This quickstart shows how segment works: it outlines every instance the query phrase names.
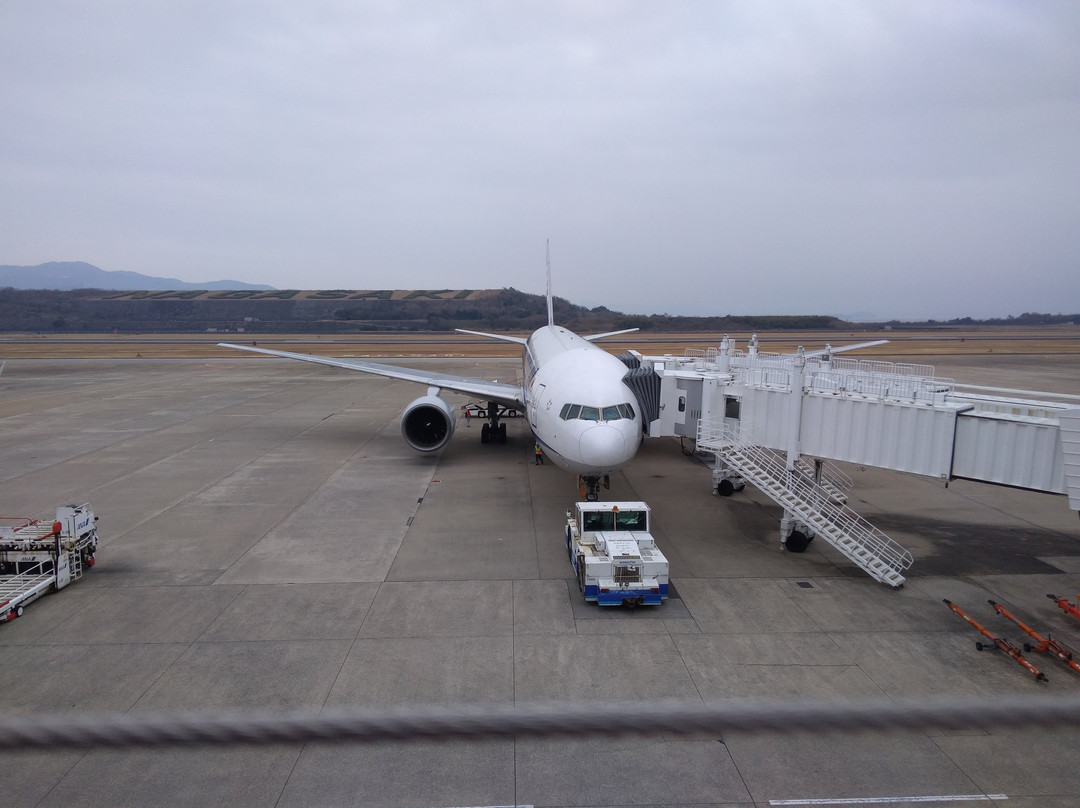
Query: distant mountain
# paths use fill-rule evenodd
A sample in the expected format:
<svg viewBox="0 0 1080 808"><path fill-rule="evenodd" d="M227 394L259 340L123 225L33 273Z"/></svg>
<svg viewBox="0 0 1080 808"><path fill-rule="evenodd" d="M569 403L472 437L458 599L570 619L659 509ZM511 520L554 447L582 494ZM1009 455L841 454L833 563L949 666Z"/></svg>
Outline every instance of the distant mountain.
<svg viewBox="0 0 1080 808"><path fill-rule="evenodd" d="M32 266L0 265L0 288L72 290L79 289L134 290L273 290L271 286L249 284L232 280L210 281L203 283L190 283L172 278L161 278L128 271L106 271L85 262L50 262Z"/></svg>

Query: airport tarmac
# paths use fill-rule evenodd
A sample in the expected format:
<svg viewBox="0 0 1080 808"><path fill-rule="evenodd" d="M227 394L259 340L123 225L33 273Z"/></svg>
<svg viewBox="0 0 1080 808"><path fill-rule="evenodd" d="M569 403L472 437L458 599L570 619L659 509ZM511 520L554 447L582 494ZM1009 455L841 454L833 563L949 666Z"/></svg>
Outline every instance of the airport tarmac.
<svg viewBox="0 0 1080 808"><path fill-rule="evenodd" d="M670 439L649 440L603 498L645 500L653 507L654 533L670 561L674 596L660 608L604 609L581 600L563 545L564 512L577 495L573 477L550 464L536 467L525 419L510 420L507 445L481 445L478 424L461 421L448 448L434 455L417 455L402 442L397 423L404 405L424 392L417 385L286 360L245 357L232 360L9 360L0 379L0 514L48 518L59 504L90 502L100 518L98 564L77 584L32 603L21 618L0 626L4 713L21 715L192 710L216 711L398 705L802 698L961 696L1078 692L1080 675L1042 654L1029 655L1050 679L1042 684L1001 652L977 652L977 634L941 602L946 597L1018 644L1024 637L985 603L992 598L1066 645L1080 648L1080 625L1045 597L1050 592L1072 599L1080 590L1080 521L1064 497L852 467L852 507L914 552L908 583L898 591L874 582L820 541L802 555L780 550L777 506L754 489L725 500L711 493L707 466ZM596 806L653 805L735 806L971 803L1026 808L1080 806L1080 727L1064 730L637 737L616 739L289 745L251 749L22 752L5 755L0 797L3 806ZM1080 394L1080 366L1075 357L942 357L937 372L965 382ZM515 360L399 360L452 373L511 380L521 367Z"/></svg>

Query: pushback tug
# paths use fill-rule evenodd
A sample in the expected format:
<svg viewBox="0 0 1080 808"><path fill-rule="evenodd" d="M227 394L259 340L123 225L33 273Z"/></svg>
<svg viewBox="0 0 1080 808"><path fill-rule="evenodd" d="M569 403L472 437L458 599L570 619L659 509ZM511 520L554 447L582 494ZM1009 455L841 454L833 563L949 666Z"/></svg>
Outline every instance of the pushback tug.
<svg viewBox="0 0 1080 808"><path fill-rule="evenodd" d="M565 537L567 550L585 600L604 605L658 605L669 596L668 560L658 548L650 532L650 508L645 502L576 502L574 512L566 511L567 523Z"/></svg>

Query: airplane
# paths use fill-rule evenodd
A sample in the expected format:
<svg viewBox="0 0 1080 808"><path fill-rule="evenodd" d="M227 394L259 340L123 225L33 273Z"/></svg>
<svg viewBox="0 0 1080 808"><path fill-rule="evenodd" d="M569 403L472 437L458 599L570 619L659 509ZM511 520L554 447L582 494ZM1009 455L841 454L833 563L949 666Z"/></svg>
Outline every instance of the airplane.
<svg viewBox="0 0 1080 808"><path fill-rule="evenodd" d="M454 409L440 394L444 389L487 401L481 433L482 443L506 443L506 418L523 410L546 457L562 468L576 475L584 499L598 501L600 486L608 487L609 476L633 459L645 432L635 393L623 382L629 368L620 360L592 343L601 339L638 330L634 328L582 337L554 323L549 261L547 279L547 324L534 331L528 338L457 329L464 333L522 345L523 378L521 386L354 359L316 356L220 342L220 347L327 365L428 385L427 393L406 405L401 420L401 434L408 445L419 452L433 452L442 448L453 435L456 419Z"/></svg>

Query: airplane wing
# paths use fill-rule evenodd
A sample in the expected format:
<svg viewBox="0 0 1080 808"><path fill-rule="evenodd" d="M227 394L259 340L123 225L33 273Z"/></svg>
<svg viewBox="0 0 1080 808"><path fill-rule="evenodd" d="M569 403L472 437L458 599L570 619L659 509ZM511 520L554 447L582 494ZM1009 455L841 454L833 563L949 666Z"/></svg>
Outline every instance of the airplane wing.
<svg viewBox="0 0 1080 808"><path fill-rule="evenodd" d="M829 345L826 348L803 353L807 357L812 357L830 354L834 354L887 344L890 340L884 339L836 347Z"/></svg>
<svg viewBox="0 0 1080 808"><path fill-rule="evenodd" d="M273 350L227 343L217 343L220 347L321 364L413 382L452 391L525 410L523 390L520 386L479 379L458 376L356 359L327 357Z"/></svg>
<svg viewBox="0 0 1080 808"><path fill-rule="evenodd" d="M635 332L639 330L639 328L636 327L632 328L584 336L582 338L590 342L603 339L608 337Z"/></svg>
<svg viewBox="0 0 1080 808"><path fill-rule="evenodd" d="M461 333L489 338L502 341L510 342L522 345L527 345L527 339L509 335L474 331L458 328L454 330Z"/></svg>

